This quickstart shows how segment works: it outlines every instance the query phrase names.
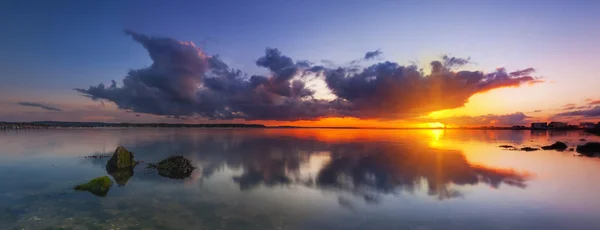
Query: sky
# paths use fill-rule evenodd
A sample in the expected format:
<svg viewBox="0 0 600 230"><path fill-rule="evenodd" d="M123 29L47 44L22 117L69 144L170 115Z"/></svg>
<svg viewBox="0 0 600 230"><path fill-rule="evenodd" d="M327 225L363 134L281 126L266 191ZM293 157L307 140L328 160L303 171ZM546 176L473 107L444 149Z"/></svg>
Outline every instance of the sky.
<svg viewBox="0 0 600 230"><path fill-rule="evenodd" d="M600 122L600 77L597 73L597 65L600 61L600 2L592 1L262 1L114 1L2 1L0 7L0 121L42 121L160 122L181 123L258 123L272 125L391 127L510 125L525 124L536 121Z"/></svg>

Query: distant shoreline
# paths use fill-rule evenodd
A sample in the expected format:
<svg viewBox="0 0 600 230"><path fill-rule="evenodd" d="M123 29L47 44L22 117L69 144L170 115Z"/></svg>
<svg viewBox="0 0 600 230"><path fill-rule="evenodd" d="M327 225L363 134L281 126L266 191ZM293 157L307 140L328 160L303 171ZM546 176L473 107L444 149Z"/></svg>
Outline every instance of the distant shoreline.
<svg viewBox="0 0 600 230"><path fill-rule="evenodd" d="M556 129L538 129L520 126L521 127L433 127L334 127L294 126L268 126L261 124L221 123L217 124L192 124L170 123L115 123L93 122L73 122L51 121L36 121L32 122L0 122L0 129L36 129L59 128L253 128L276 129L369 129L392 130L523 130L542 131L565 130L586 130L590 131L590 129L578 128L573 127ZM592 129L592 133L598 130Z"/></svg>

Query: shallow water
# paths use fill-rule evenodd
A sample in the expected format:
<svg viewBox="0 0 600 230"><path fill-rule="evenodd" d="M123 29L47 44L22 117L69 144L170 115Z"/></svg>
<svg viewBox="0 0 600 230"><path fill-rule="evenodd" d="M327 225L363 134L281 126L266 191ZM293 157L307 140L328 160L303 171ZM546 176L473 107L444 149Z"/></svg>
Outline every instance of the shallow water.
<svg viewBox="0 0 600 230"><path fill-rule="evenodd" d="M331 129L55 129L55 130L0 131L0 229L420 229L600 229L600 182L600 158L577 157L575 152L542 151L528 152L503 150L498 145L528 146L537 147L558 141L566 141L570 147L589 141L600 141L599 137L576 131L555 132L462 130L353 130ZM108 158L85 158L85 156L111 154L119 144L135 153L136 160L144 161L132 173L113 174L114 185L105 197L98 197L90 193L71 190L73 186L107 174L105 167ZM144 166L175 154L185 155L197 168L189 179L177 180L162 177Z"/></svg>

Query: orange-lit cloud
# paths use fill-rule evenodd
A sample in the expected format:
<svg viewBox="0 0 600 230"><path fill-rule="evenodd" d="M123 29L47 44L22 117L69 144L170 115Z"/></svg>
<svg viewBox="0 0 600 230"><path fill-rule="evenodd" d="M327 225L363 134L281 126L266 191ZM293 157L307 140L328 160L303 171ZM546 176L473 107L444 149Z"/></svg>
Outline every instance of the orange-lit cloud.
<svg viewBox="0 0 600 230"><path fill-rule="evenodd" d="M589 103L587 104L592 105L600 105L600 100L592 100L594 101L589 101Z"/></svg>

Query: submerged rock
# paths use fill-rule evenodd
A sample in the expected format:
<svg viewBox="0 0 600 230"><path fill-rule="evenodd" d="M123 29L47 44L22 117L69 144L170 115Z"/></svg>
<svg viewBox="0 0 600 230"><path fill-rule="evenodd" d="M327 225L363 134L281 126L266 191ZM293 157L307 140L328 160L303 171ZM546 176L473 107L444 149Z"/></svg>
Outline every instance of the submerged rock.
<svg viewBox="0 0 600 230"><path fill-rule="evenodd" d="M519 150L523 151L527 151L528 152L533 151L537 151L540 149L536 148L528 147L524 147Z"/></svg>
<svg viewBox="0 0 600 230"><path fill-rule="evenodd" d="M149 167L155 167L161 176L162 176L174 179L183 179L189 177L195 168L190 161L182 156L172 156L168 158L161 161L156 165L149 164Z"/></svg>
<svg viewBox="0 0 600 230"><path fill-rule="evenodd" d="M111 176L112 176L116 183L120 186L125 186L130 178L134 175L134 167L130 167L122 169L118 169L112 168L107 167L107 173Z"/></svg>
<svg viewBox="0 0 600 230"><path fill-rule="evenodd" d="M132 152L128 151L125 147L121 146L119 146L115 151L112 156L109 160L106 167L112 169L110 170L117 169L122 169L132 167L136 165L138 163L134 161L134 156Z"/></svg>
<svg viewBox="0 0 600 230"><path fill-rule="evenodd" d="M567 149L568 147L568 145L562 142L558 141L553 144L548 146L542 146L541 148L544 150L554 150L563 151Z"/></svg>
<svg viewBox="0 0 600 230"><path fill-rule="evenodd" d="M600 143L598 142L588 142L590 143L585 143L587 144L577 146L576 151L581 154L585 156L592 157L596 155L596 154L600 154Z"/></svg>
<svg viewBox="0 0 600 230"><path fill-rule="evenodd" d="M77 190L84 191L88 191L93 194L97 196L103 197L106 196L112 185L112 183L109 177L107 176L102 176L104 177L100 177L93 179L87 183L75 186L74 189Z"/></svg>

